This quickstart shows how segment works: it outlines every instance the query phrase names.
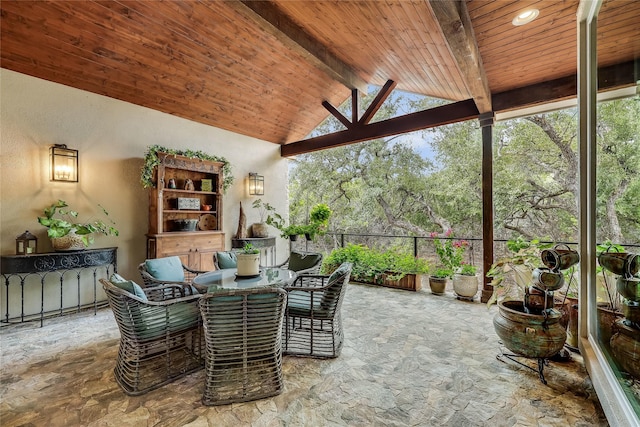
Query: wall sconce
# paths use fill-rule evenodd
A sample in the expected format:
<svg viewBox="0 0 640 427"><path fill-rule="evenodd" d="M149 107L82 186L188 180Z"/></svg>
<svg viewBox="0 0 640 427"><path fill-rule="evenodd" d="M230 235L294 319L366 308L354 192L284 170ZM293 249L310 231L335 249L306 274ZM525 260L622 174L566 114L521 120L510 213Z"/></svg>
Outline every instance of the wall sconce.
<svg viewBox="0 0 640 427"><path fill-rule="evenodd" d="M260 175L256 173L249 173L249 195L264 195L264 176Z"/></svg>
<svg viewBox="0 0 640 427"><path fill-rule="evenodd" d="M37 238L28 231L24 231L26 232L16 238L16 255L28 255L37 253Z"/></svg>
<svg viewBox="0 0 640 427"><path fill-rule="evenodd" d="M64 144L56 144L50 147L50 181L78 182L78 150L70 149Z"/></svg>

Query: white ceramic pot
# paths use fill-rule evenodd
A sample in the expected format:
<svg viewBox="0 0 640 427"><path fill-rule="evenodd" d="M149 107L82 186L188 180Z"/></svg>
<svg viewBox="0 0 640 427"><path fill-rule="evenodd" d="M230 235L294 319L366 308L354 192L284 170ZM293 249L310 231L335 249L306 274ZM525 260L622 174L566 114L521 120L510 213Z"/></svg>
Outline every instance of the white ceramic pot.
<svg viewBox="0 0 640 427"><path fill-rule="evenodd" d="M259 274L260 254L248 254L238 253L237 256L237 274L240 276L254 276Z"/></svg>
<svg viewBox="0 0 640 427"><path fill-rule="evenodd" d="M472 276L457 274L455 274L453 278L453 287L454 291L457 295L461 297L473 299L478 291L478 280L476 276Z"/></svg>

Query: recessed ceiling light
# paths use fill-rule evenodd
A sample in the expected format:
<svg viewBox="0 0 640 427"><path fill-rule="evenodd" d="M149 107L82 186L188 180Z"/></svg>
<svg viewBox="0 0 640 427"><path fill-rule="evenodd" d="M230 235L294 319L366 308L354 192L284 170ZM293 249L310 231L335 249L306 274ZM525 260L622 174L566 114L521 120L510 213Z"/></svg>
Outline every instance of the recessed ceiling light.
<svg viewBox="0 0 640 427"><path fill-rule="evenodd" d="M515 26L519 26L524 25L531 22L538 17L539 13L539 9L527 9L517 14L511 23Z"/></svg>

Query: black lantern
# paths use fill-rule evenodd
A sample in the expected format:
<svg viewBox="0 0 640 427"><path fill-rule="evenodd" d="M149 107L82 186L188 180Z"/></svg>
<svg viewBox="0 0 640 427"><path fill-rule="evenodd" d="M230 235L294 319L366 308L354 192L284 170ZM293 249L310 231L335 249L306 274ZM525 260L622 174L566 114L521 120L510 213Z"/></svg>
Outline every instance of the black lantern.
<svg viewBox="0 0 640 427"><path fill-rule="evenodd" d="M260 175L256 173L249 173L249 195L264 195L264 176Z"/></svg>
<svg viewBox="0 0 640 427"><path fill-rule="evenodd" d="M24 231L26 232L16 238L16 255L28 255L37 253L37 238L28 231Z"/></svg>
<svg viewBox="0 0 640 427"><path fill-rule="evenodd" d="M50 147L50 181L78 182L78 150L70 149L64 144L57 144Z"/></svg>

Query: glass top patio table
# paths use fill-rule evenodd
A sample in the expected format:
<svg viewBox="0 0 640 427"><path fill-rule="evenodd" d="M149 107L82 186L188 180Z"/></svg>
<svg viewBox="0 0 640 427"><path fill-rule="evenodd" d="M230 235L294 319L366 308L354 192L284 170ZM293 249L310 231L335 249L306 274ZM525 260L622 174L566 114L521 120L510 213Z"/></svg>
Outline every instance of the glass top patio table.
<svg viewBox="0 0 640 427"><path fill-rule="evenodd" d="M291 284L296 279L297 275L295 271L281 268L262 268L258 276L252 277L237 276L237 269L225 269L217 270L202 274L198 276L193 280L193 284L200 286L206 286L209 292L213 292L224 289L245 289L270 286L281 287Z"/></svg>

